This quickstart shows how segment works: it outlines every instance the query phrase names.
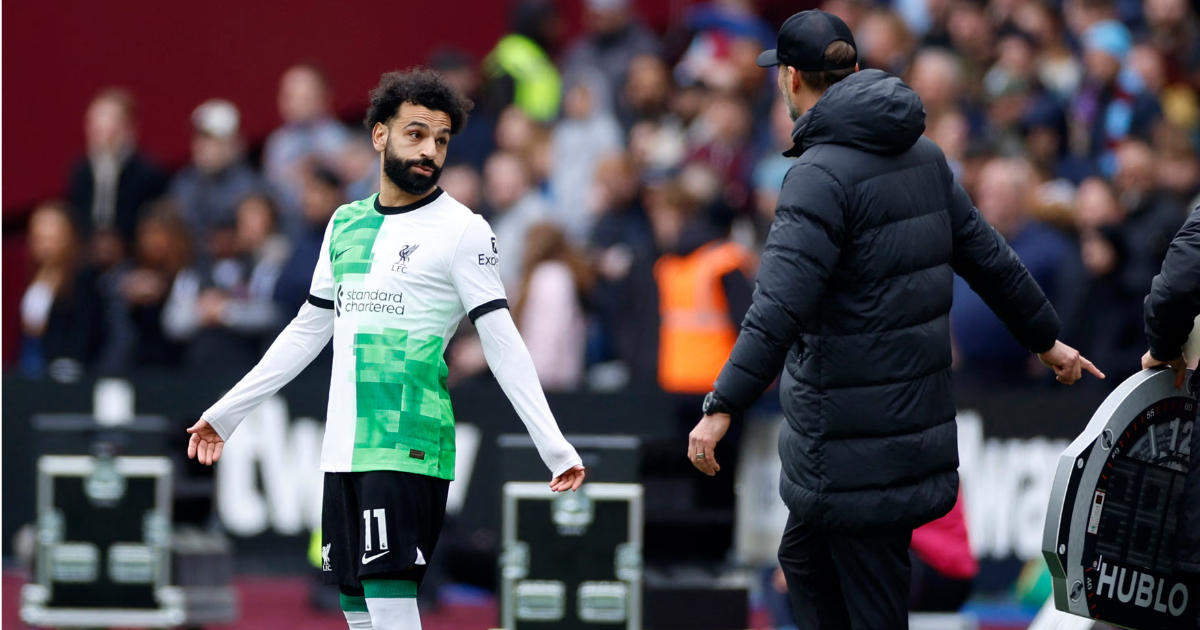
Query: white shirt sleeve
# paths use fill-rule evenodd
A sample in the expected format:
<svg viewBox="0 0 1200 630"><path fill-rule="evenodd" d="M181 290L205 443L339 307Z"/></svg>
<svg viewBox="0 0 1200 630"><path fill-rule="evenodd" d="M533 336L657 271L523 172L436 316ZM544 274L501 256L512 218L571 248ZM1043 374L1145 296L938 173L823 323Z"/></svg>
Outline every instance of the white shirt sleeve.
<svg viewBox="0 0 1200 630"><path fill-rule="evenodd" d="M309 298L297 315L280 334L256 366L231 390L200 416L212 426L223 440L227 440L244 418L261 403L297 376L321 351L333 336L334 326L333 295L333 279L329 252L330 228L327 227L322 248L315 270Z"/></svg>
<svg viewBox="0 0 1200 630"><path fill-rule="evenodd" d="M333 309L334 291L334 279L331 258L331 234L336 212L327 225L322 244L310 287L310 301L317 302L329 309Z"/></svg>
<svg viewBox="0 0 1200 630"><path fill-rule="evenodd" d="M581 459L573 447L563 436L551 412L540 383L532 360L507 309L497 309L480 316L475 322L487 362L501 387L521 418L534 442L543 461L555 478L581 463Z"/></svg>
<svg viewBox="0 0 1200 630"><path fill-rule="evenodd" d="M538 378L532 359L511 317L499 271L499 255L494 234L484 219L477 216L472 218L462 235L451 263L451 277L464 307L478 331L487 363L530 434L545 464L555 478L583 462L563 436L551 412Z"/></svg>
<svg viewBox="0 0 1200 630"><path fill-rule="evenodd" d="M473 322L484 313L508 307L504 285L500 277L499 255L495 237L489 225L482 217L473 216L461 236L451 262L451 278L469 318Z"/></svg>

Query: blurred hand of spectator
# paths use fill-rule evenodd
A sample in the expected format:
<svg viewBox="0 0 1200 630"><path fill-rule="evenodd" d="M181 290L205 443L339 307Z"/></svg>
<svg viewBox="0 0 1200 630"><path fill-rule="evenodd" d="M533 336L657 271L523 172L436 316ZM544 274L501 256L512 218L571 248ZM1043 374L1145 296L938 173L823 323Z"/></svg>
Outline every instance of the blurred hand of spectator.
<svg viewBox="0 0 1200 630"><path fill-rule="evenodd" d="M122 283L122 290L123 294L129 302L137 306L144 306L159 302L166 296L167 285L163 277L157 271L146 269L137 269L128 273Z"/></svg>
<svg viewBox="0 0 1200 630"><path fill-rule="evenodd" d="M203 327L215 327L221 325L224 310L229 298L223 291L216 289L209 289L202 292L199 297L197 303L200 325Z"/></svg>
<svg viewBox="0 0 1200 630"><path fill-rule="evenodd" d="M1116 249L1110 241L1094 231L1089 231L1081 234L1081 255L1084 264L1091 275L1097 277L1107 276L1115 270L1118 261Z"/></svg>

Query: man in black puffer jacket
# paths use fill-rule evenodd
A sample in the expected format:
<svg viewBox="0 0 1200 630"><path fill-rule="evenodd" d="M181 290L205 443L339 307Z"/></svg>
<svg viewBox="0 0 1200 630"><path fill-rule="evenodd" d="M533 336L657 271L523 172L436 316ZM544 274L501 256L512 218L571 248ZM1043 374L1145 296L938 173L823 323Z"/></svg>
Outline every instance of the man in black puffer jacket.
<svg viewBox="0 0 1200 630"><path fill-rule="evenodd" d="M1060 325L1051 304L1000 235L987 224L953 176L940 149L923 136L925 111L916 93L894 76L875 70L858 72L852 34L840 19L822 11L808 11L792 16L780 30L778 48L762 54L760 66L779 65L780 87L796 122L790 155L799 158L786 176L762 259L752 305L730 358L705 402L704 417L690 435L689 459L710 476L719 470L713 451L735 413L749 408L782 370L781 395L786 421L780 433L781 494L791 513L779 553L799 628L906 628L910 572L908 548L913 529L950 511L958 493L958 464L949 325L953 273L960 273L1005 323L1017 341L1055 369L1060 381L1073 383L1085 368L1103 376L1074 350L1056 341Z"/></svg>
<svg viewBox="0 0 1200 630"><path fill-rule="evenodd" d="M1170 244L1159 275L1153 279L1151 289L1144 302L1145 330L1150 349L1142 358L1142 368L1168 366L1176 371L1176 387L1183 387L1188 360L1195 357L1184 357L1183 348L1200 313L1200 207L1197 207ZM1178 512L1177 537L1173 554L1173 571L1181 580L1200 586L1200 426L1200 422L1193 421L1190 437L1190 467L1184 482L1183 495ZM1192 392L1200 386L1200 370L1192 378Z"/></svg>

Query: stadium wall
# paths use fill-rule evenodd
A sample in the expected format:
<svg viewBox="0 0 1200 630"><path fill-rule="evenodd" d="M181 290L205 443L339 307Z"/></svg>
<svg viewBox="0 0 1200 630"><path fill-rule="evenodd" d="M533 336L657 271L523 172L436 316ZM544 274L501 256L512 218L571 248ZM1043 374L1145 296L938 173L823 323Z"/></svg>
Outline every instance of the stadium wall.
<svg viewBox="0 0 1200 630"><path fill-rule="evenodd" d="M319 522L319 451L329 374L314 366L257 411L230 443L216 472L182 459L187 437L183 430L233 382L146 375L127 380L133 392L133 413L166 417L170 430L164 444L189 482L214 480L218 491L213 510L234 539L242 560L278 566L290 556L301 567L309 528ZM972 544L984 567L979 579L980 590L1000 590L1010 585L1022 562L1039 555L1041 530L1057 457L1099 404L1100 394L1083 390L1014 392L961 390L959 394L960 464ZM500 434L524 432L522 425L494 381L483 379L462 384L452 393L459 427L460 463L449 506L461 531L495 535L499 528L499 455L495 440ZM6 375L3 380L5 431L3 446L3 551L11 556L16 529L34 518L34 470L37 454L48 441L33 430L32 419L36 414L91 413L96 400L94 383L58 384ZM657 391L611 393L550 394L551 404L566 434L633 434L652 439L668 437L672 402ZM782 523L762 515L781 514L776 490L779 463L773 447L748 440L742 452L762 454L745 458L741 487L748 500L740 501L742 540L776 540ZM759 440L773 440L779 417L759 417ZM772 542L762 549L742 548L742 558L752 561L773 557Z"/></svg>

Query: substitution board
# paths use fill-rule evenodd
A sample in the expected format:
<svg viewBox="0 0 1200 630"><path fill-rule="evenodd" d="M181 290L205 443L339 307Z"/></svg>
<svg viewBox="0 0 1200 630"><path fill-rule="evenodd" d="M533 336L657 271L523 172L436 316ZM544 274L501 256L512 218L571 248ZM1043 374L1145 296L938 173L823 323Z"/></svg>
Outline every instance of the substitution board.
<svg viewBox="0 0 1200 630"><path fill-rule="evenodd" d="M1171 556L1184 482L1190 459L1191 434L1195 429L1196 391L1176 389L1173 370L1144 370L1123 382L1100 406L1081 435L1061 455L1056 472L1043 539L1043 553L1052 574L1054 604L1058 610L1135 630L1195 628L1200 596L1171 573Z"/></svg>

